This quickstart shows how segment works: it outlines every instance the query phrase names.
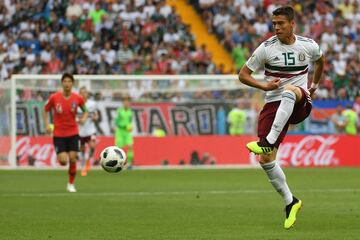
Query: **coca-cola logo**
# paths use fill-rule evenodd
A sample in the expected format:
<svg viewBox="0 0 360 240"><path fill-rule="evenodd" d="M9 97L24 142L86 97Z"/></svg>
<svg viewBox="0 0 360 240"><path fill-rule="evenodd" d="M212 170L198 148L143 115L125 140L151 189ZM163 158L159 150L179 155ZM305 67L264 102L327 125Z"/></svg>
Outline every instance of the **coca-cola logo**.
<svg viewBox="0 0 360 240"><path fill-rule="evenodd" d="M33 144L31 142L31 137L23 137L19 139L18 139L16 143L16 154L19 158L19 161L20 165L28 165L29 157L31 157L36 160L35 161L35 165L38 166L55 166L56 164L56 154L53 145L48 143L39 143L39 140L37 143Z"/></svg>
<svg viewBox="0 0 360 240"><path fill-rule="evenodd" d="M328 166L339 165L339 160L335 156L335 150L334 145L340 138L333 136L329 136L311 135L303 138L297 142L286 142L281 144L277 153L277 159L280 164L284 166ZM257 164L257 160L255 154L250 154L250 159L252 164Z"/></svg>

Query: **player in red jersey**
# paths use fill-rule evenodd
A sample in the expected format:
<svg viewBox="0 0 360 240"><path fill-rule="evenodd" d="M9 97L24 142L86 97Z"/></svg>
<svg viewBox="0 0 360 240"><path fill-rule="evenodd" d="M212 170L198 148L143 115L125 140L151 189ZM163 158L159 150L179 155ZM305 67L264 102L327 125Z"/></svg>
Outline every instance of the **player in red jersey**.
<svg viewBox="0 0 360 240"><path fill-rule="evenodd" d="M80 107L84 113L78 123L83 124L86 120L88 115L83 98L77 94L72 92L72 87L74 83L74 78L72 74L64 73L61 80L63 90L55 93L50 96L44 108L44 121L47 133L53 133L53 141L58 160L61 165L66 165L69 158L69 181L67 185L67 191L72 192L77 192L74 183L76 172L76 163L79 150L79 132L76 120L77 108ZM48 114L53 109L53 127L49 124Z"/></svg>

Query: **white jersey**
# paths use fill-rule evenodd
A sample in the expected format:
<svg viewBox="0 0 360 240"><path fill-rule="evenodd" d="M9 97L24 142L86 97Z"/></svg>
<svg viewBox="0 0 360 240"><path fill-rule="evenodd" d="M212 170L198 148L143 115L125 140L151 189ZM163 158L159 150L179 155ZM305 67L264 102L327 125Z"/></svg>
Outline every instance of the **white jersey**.
<svg viewBox="0 0 360 240"><path fill-rule="evenodd" d="M322 52L317 43L312 39L295 35L296 41L291 45L286 45L281 43L275 35L262 43L253 53L246 63L247 67L254 72L259 69L265 68L265 80L270 81L276 79L280 79L281 81L279 88L271 91L266 91L265 102L281 101L281 95L284 90L284 86L288 84L300 87L307 91L308 85L307 87L309 64L317 60L322 56Z"/></svg>
<svg viewBox="0 0 360 240"><path fill-rule="evenodd" d="M96 129L95 124L92 118L96 111L97 111L96 104L95 102L91 100L87 100L85 104L86 107L88 111L88 117L84 124L79 124L79 136L82 137L90 136L95 134L96 133ZM77 113L81 114L81 111Z"/></svg>

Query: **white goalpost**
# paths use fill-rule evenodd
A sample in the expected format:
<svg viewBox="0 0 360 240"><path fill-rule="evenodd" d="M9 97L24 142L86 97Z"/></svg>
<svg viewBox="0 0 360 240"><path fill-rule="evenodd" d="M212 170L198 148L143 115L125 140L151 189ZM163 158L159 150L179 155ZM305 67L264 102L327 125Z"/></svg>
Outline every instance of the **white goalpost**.
<svg viewBox="0 0 360 240"><path fill-rule="evenodd" d="M110 98L117 94L121 96L127 95L139 97L147 94L162 93L184 93L193 94L197 92L212 91L229 91L242 89L246 91L247 87L239 82L237 75L75 75L74 91L76 91L81 87L85 85L90 92L99 92L105 97ZM0 84L1 89L5 89L9 92L10 98L10 102L3 104L8 105L7 118L9 122L9 132L7 136L6 133L0 135L2 141L6 141L10 147L1 153L8 152L7 158L9 167L17 167L17 158L16 147L19 128L21 128L19 121L19 108L20 104L29 103L36 96L37 92L46 92L51 93L61 89L61 82L60 80L62 75L57 75L13 75L9 83L4 83ZM263 75L255 75L255 79L263 79ZM43 99L44 103L47 100Z"/></svg>

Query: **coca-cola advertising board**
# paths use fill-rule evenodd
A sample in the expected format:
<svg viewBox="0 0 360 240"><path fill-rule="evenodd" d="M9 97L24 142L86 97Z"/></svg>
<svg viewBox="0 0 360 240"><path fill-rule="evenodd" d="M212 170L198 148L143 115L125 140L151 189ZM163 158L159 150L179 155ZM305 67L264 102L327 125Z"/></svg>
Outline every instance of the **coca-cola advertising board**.
<svg viewBox="0 0 360 240"><path fill-rule="evenodd" d="M256 139L256 137L250 136L241 136L237 137L229 136L172 136L160 138L152 137L135 137L135 142L134 147L135 157L134 166L156 166L164 164L173 165L183 164L188 165L197 157L201 160L204 160L206 164L227 165L231 164L242 165L257 165L257 157L249 153L245 147L246 143ZM360 136L330 135L291 135L287 137L278 150L277 159L283 166L291 167L360 166L360 161L356 156L360 156ZM57 167L58 165L52 142L52 138L48 137L19 137L17 140L16 149L19 166L51 167ZM111 137L98 137L98 143L95 156L99 158L99 153L106 147L114 144L114 139Z"/></svg>

